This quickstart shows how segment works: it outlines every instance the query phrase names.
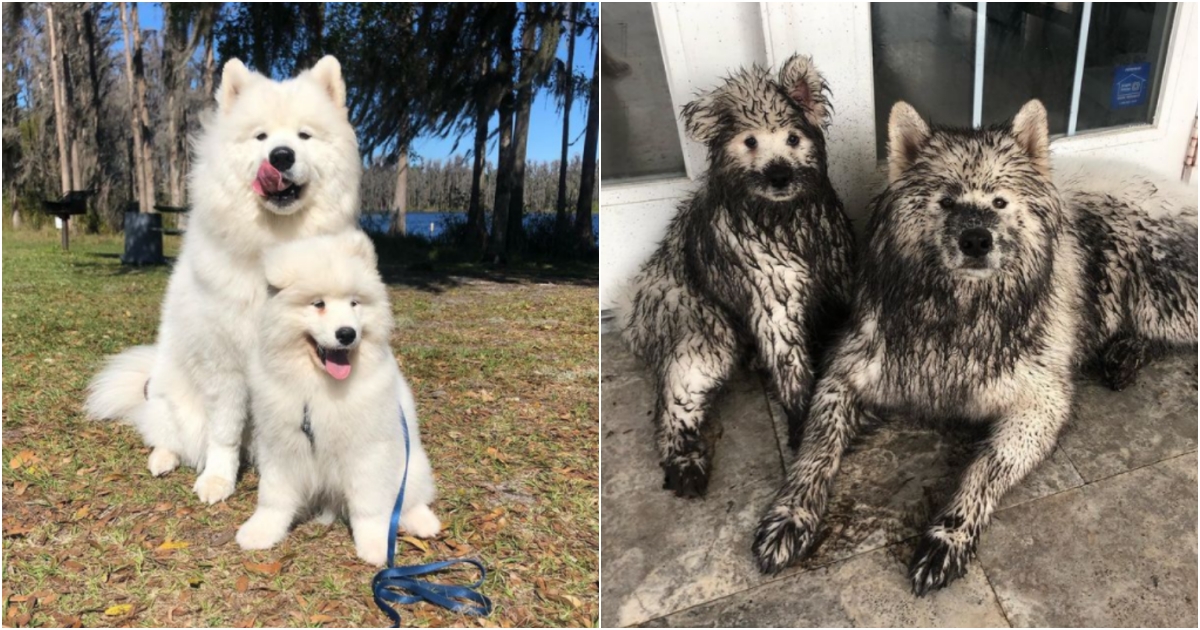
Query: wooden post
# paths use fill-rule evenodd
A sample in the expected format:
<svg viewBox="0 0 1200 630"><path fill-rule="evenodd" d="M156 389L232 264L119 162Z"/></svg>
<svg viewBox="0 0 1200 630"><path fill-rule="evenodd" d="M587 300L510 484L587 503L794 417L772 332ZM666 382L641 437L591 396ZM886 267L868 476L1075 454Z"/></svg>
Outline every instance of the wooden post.
<svg viewBox="0 0 1200 630"><path fill-rule="evenodd" d="M62 247L64 251L69 251L69 223L70 215L59 215L62 221L61 240Z"/></svg>

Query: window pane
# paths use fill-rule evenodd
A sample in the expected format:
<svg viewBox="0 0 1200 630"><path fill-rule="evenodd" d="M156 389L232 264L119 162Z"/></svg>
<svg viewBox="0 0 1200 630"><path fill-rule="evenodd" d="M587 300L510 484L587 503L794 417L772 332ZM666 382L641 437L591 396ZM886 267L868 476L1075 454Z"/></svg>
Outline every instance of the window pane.
<svg viewBox="0 0 1200 630"><path fill-rule="evenodd" d="M871 3L878 157L885 158L887 115L897 100L909 101L924 117L942 125L968 126L972 124L977 3ZM988 3L985 26L982 119L983 125L1009 120L1029 99L1039 98L1047 108L1051 134L1065 134L1068 129L1084 3ZM1076 131L1082 131L1153 122L1175 5L1171 3L1093 3Z"/></svg>
<svg viewBox="0 0 1200 630"><path fill-rule="evenodd" d="M975 7L949 3L873 3L871 7L874 66L876 123L879 158L886 157L887 120L893 103L905 100L926 118L943 125L970 127L972 120L975 44Z"/></svg>
<svg viewBox="0 0 1200 630"><path fill-rule="evenodd" d="M604 181L681 175L685 173L681 144L669 93L652 11L649 3L603 3L601 10L601 93L602 146L601 157L601 173Z"/></svg>
<svg viewBox="0 0 1200 630"><path fill-rule="evenodd" d="M1152 123L1165 64L1168 41L1173 22L1175 5L1171 3L1093 3L1077 127L1079 131L1124 125Z"/></svg>
<svg viewBox="0 0 1200 630"><path fill-rule="evenodd" d="M1028 100L1039 98L1047 109L1050 134L1065 134L1067 130L1083 8L1083 3L989 3L987 7L987 24L985 42L983 102L982 124L1000 123L1012 118Z"/></svg>

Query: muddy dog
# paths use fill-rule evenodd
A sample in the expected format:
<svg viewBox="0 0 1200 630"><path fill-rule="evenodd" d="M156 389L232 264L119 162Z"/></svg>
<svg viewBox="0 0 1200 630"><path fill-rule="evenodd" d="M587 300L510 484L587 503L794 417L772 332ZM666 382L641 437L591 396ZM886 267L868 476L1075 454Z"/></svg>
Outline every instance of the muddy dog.
<svg viewBox="0 0 1200 630"><path fill-rule="evenodd" d="M808 57L792 56L774 76L760 66L735 72L720 86L685 106L682 113L689 136L707 146L709 167L699 189L681 205L661 244L634 280L619 311L628 345L652 368L657 388L656 421L665 488L684 498L704 495L711 470L711 450L701 432L714 398L740 359L752 353L768 373L788 418L791 437L797 441L814 381L814 346L830 322L847 309L853 239L851 227L827 175L825 131L830 115L826 84Z"/></svg>
<svg viewBox="0 0 1200 630"><path fill-rule="evenodd" d="M762 572L775 572L810 552L843 454L854 438L882 416L901 414L921 418L989 423L990 432L952 497L927 527L908 568L913 591L920 596L961 576L999 499L1049 455L1071 413L1075 374L1088 363L1099 363L1110 386L1117 390L1131 383L1142 363L1154 353L1180 346L1195 348L1197 319L1197 230L1194 192L1176 195L1176 184L1157 184L1120 167L1062 169L1057 184L1051 173L1046 109L1032 100L1007 124L979 130L930 128L908 104L897 103L889 117L889 186L874 202L858 270L855 303L845 336L836 345L815 392L803 440L785 484L758 527L752 549Z"/></svg>

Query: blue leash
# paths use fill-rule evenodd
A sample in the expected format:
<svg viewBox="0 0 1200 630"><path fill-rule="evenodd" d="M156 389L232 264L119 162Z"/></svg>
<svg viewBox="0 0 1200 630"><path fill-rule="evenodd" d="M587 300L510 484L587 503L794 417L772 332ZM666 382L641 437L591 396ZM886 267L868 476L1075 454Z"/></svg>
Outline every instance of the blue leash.
<svg viewBox="0 0 1200 630"><path fill-rule="evenodd" d="M473 559L456 559L411 566L395 566L394 559L398 526L405 495L410 451L410 437L402 408L400 414L405 446L405 464L399 493L390 518L389 528L387 566L375 575L372 586L375 604L392 620L394 629L400 625L400 613L388 602L396 604L412 604L425 601L455 612L476 616L488 616L492 610L492 602L488 597L474 590L480 587L486 577L486 570L480 561ZM471 564L480 570L480 578L468 587L424 581L416 577L439 572L457 564Z"/></svg>

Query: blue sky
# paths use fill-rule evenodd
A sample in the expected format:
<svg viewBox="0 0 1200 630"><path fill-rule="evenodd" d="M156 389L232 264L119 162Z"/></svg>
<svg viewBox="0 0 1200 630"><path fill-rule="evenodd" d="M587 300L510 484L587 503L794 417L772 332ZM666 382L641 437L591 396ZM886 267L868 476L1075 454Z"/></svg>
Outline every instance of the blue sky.
<svg viewBox="0 0 1200 630"><path fill-rule="evenodd" d="M556 109L554 96L546 92L537 93L532 106L527 159L534 161L551 161L559 158L561 146L562 116ZM455 154L469 154L473 138L469 133L454 149L455 138L418 137L412 147L415 154L425 159L447 158ZM590 32L576 40L574 65L577 72L590 77L593 72L596 52L595 33ZM576 98L571 111L570 131L572 144L568 151L570 157L582 153L583 137L579 134L585 129L587 113L587 98ZM159 3L138 3L139 22L143 29L157 30L161 28L163 14ZM497 159L497 144L493 136L488 148L488 160L495 163ZM565 60L568 53L565 39L559 45L558 58ZM497 116L493 116L491 127L493 133L498 124ZM218 65L224 60L217 59Z"/></svg>

